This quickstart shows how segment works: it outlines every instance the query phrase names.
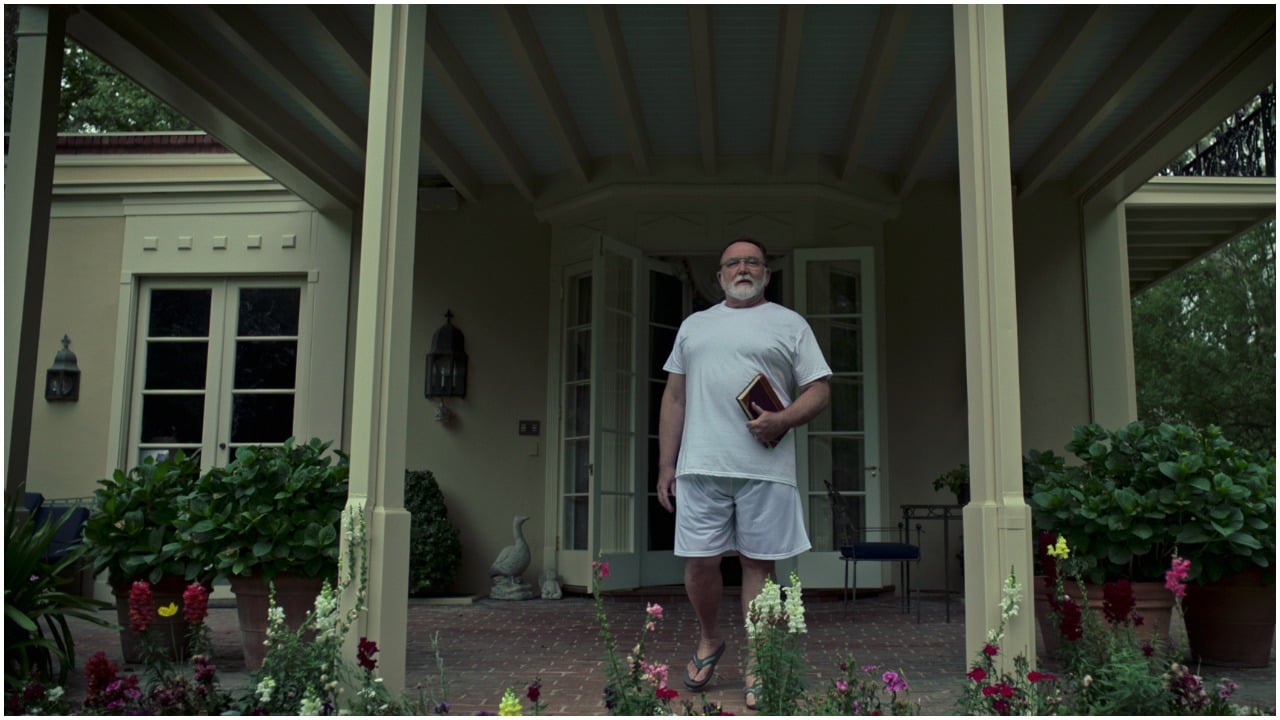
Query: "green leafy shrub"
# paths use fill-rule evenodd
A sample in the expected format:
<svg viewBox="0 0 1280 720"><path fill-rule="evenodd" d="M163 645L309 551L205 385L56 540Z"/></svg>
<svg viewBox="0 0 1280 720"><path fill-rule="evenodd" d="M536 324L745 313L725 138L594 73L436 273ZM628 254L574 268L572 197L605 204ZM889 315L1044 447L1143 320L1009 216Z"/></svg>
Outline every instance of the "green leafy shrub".
<svg viewBox="0 0 1280 720"><path fill-rule="evenodd" d="M189 457L179 450L170 458L157 461L150 457L126 472L117 470L111 478L100 480L94 494L94 504L85 526L84 537L96 575L106 571L112 584L126 584L142 579L155 583L165 576L177 576L189 580L210 580L213 556L209 545L196 544L184 546L178 543L178 529L175 523L179 512L179 498L193 489L200 475L200 465L197 457Z"/></svg>
<svg viewBox="0 0 1280 720"><path fill-rule="evenodd" d="M222 575L250 575L258 571L268 580L282 571L310 578L333 578L337 570L341 520L348 496L348 458L343 452L326 453L331 444L315 438L297 445L292 437L279 447L247 446L238 448L234 460L224 467L210 469L179 502L180 511L177 523L183 547L217 547L215 569Z"/></svg>
<svg viewBox="0 0 1280 720"><path fill-rule="evenodd" d="M443 493L432 473L425 470L406 471L405 486L405 508L412 516L410 535L410 570L409 587L411 595L417 597L442 594L456 578L461 562L460 532L450 523Z"/></svg>
<svg viewBox="0 0 1280 720"><path fill-rule="evenodd" d="M1192 579L1202 583L1252 567L1270 568L1275 558L1275 459L1261 457L1228 441L1217 427L1134 423L1112 431L1093 424L1076 426L1068 449L1081 463L1046 472L1035 484L1031 501L1035 528L1065 536L1082 565L1081 570L1088 582L1100 582L1126 577L1136 581L1163 581L1169 558L1174 551L1195 561Z"/></svg>

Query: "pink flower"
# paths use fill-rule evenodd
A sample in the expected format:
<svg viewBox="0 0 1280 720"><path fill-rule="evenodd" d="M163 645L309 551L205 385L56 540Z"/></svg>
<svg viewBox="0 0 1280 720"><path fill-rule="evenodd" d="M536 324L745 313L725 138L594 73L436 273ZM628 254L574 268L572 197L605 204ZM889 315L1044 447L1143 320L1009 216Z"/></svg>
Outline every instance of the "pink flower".
<svg viewBox="0 0 1280 720"><path fill-rule="evenodd" d="M609 566L608 562L602 562L592 561L592 567L593 573L598 573L600 578L607 578L610 574Z"/></svg>
<svg viewBox="0 0 1280 720"><path fill-rule="evenodd" d="M1050 673L1045 673L1037 671L1030 671L1027 676L1028 681L1034 683L1042 681L1053 681L1057 679L1056 676Z"/></svg>
<svg viewBox="0 0 1280 720"><path fill-rule="evenodd" d="M202 623L207 616L208 610L208 590L202 585L197 582L193 582L183 591L183 606L184 618L193 625Z"/></svg>
<svg viewBox="0 0 1280 720"><path fill-rule="evenodd" d="M651 618L658 619L663 618L663 609L661 605L655 603L647 605L646 612Z"/></svg>
<svg viewBox="0 0 1280 720"><path fill-rule="evenodd" d="M835 687L838 693L842 695L848 694L849 690L849 686L848 682L842 679L835 682Z"/></svg>
<svg viewBox="0 0 1280 720"><path fill-rule="evenodd" d="M1191 563L1190 560L1181 558L1175 555L1172 559L1170 568L1165 575L1165 588L1171 591L1178 599L1186 596L1186 588L1185 581L1188 575Z"/></svg>
<svg viewBox="0 0 1280 720"><path fill-rule="evenodd" d="M907 682L899 676L896 672L891 671L887 671L882 675L882 680L885 684L887 690L895 693L907 690Z"/></svg>

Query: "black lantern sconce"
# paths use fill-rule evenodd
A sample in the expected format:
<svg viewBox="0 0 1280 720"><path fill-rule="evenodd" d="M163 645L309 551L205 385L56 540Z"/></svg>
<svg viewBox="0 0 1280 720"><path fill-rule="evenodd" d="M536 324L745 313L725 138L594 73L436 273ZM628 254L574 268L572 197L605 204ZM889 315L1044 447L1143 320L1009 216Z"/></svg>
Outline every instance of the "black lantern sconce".
<svg viewBox="0 0 1280 720"><path fill-rule="evenodd" d="M440 404L436 414L436 420L443 422L448 421L452 414L444 404L443 397L465 397L466 391L468 358L465 349L465 339L462 332L452 325L452 313L450 309L446 314L446 323L436 331L433 337L431 351L427 357L427 373L425 389L425 397L440 399Z"/></svg>
<svg viewBox="0 0 1280 720"><path fill-rule="evenodd" d="M50 402L76 402L78 398L81 371L78 367L76 355L69 350L70 341L68 336L64 335L62 339L62 349L57 353L54 363L47 371L45 394L46 400Z"/></svg>

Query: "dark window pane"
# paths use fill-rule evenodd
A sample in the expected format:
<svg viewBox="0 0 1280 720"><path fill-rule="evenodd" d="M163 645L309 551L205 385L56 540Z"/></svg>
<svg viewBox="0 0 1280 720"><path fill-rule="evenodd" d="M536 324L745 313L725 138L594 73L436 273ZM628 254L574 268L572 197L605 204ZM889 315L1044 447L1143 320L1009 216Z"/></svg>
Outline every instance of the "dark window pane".
<svg viewBox="0 0 1280 720"><path fill-rule="evenodd" d="M665 389L665 382L651 382L648 383L649 391L649 400L650 404L649 411L648 433L651 435L658 435L662 399Z"/></svg>
<svg viewBox="0 0 1280 720"><path fill-rule="evenodd" d="M649 377L656 379L666 379L666 373L662 368L670 354L677 334L677 330L660 327L650 327L650 360Z"/></svg>
<svg viewBox="0 0 1280 720"><path fill-rule="evenodd" d="M148 342L144 385L145 389L205 389L208 346L207 341L189 342Z"/></svg>
<svg viewBox="0 0 1280 720"><path fill-rule="evenodd" d="M284 341L237 341L234 389L294 389L296 382L296 365L297 341L288 340Z"/></svg>
<svg viewBox="0 0 1280 720"><path fill-rule="evenodd" d="M240 290L237 335L242 336L292 336L298 333L300 299L300 288L243 288Z"/></svg>
<svg viewBox="0 0 1280 720"><path fill-rule="evenodd" d="M292 436L294 401L293 394L240 394L233 396L231 432L230 442L243 443L269 443L282 442Z"/></svg>
<svg viewBox="0 0 1280 720"><path fill-rule="evenodd" d="M586 493L590 490L589 481L590 449L588 440L571 440L566 443L566 471L568 475L565 483L566 493Z"/></svg>
<svg viewBox="0 0 1280 720"><path fill-rule="evenodd" d="M198 443L202 441L204 394L192 394L190 395L143 395L142 407L141 442L148 443L178 442L183 443Z"/></svg>
<svg viewBox="0 0 1280 720"><path fill-rule="evenodd" d="M766 287L765 296L768 301L779 304L783 304L782 299L784 295L784 271L779 270L770 272L769 284Z"/></svg>
<svg viewBox="0 0 1280 720"><path fill-rule="evenodd" d="M672 326L678 326L682 320L683 308L683 286L680 280L673 276L662 273L651 271L651 304L650 313L652 322Z"/></svg>
<svg viewBox="0 0 1280 720"><path fill-rule="evenodd" d="M590 386L580 384L567 387L565 409L566 413L565 424L565 432L567 436L576 436L580 437L588 435L590 431Z"/></svg>
<svg viewBox="0 0 1280 720"><path fill-rule="evenodd" d="M675 515L662 508L655 495L648 495L648 550L655 551L670 551L674 549L674 537Z"/></svg>
<svg viewBox="0 0 1280 720"><path fill-rule="evenodd" d="M588 497L566 497L565 502L565 531L564 544L566 550L585 550L588 546L589 519L588 508Z"/></svg>
<svg viewBox="0 0 1280 720"><path fill-rule="evenodd" d="M152 290L151 295L148 335L154 337L207 337L209 333L210 311L212 289L205 288L192 290L162 289Z"/></svg>

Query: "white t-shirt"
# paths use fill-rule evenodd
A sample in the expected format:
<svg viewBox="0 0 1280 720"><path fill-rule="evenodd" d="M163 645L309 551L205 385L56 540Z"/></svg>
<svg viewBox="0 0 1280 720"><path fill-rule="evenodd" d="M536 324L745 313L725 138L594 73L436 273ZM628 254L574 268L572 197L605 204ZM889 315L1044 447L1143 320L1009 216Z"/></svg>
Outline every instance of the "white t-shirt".
<svg viewBox="0 0 1280 720"><path fill-rule="evenodd" d="M663 370L685 376L685 418L676 471L677 478L691 474L766 480L796 486L794 429L787 432L777 446L771 449L754 439L746 427L747 417L735 399L757 373L765 373L785 406L790 404L798 387L832 375L811 328L799 313L770 302L746 308L729 308L723 302L684 319Z"/></svg>

